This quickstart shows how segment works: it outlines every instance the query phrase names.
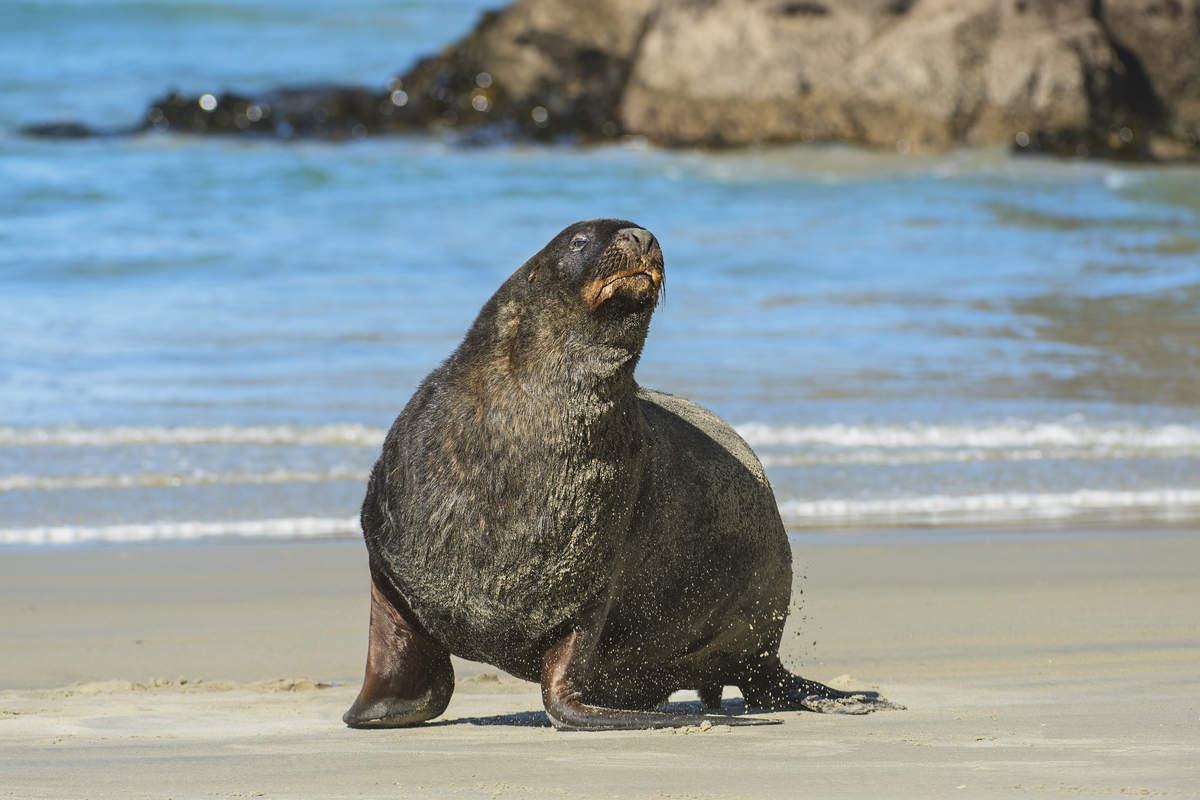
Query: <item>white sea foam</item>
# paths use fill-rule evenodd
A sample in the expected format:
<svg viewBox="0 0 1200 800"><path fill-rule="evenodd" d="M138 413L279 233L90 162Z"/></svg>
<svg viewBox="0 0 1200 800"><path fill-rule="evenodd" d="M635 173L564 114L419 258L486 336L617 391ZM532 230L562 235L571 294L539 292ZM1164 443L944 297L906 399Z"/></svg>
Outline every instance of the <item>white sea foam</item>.
<svg viewBox="0 0 1200 800"><path fill-rule="evenodd" d="M811 446L849 448L901 448L984 449L1017 448L1023 450L1042 448L1067 448L1081 451L1130 453L1200 451L1200 427L1178 424L1154 426L1115 423L1106 425L1087 424L1078 422L1018 422L978 425L931 424L924 423L865 425L774 425L751 423L736 426L739 433L751 446Z"/></svg>
<svg viewBox="0 0 1200 800"><path fill-rule="evenodd" d="M200 470L178 473L131 473L59 476L30 475L22 474L0 475L0 491L86 489L113 489L200 486L206 485L316 483L331 481L366 481L368 471L348 468L326 470L294 470L278 469L261 472L211 472Z"/></svg>
<svg viewBox="0 0 1200 800"><path fill-rule="evenodd" d="M890 465L992 461L1008 472L1003 484L980 479L978 470L968 470L960 493L886 497L899 484L859 483L853 474L846 475L844 495L866 489L864 497L807 497L792 473L777 473L781 513L789 523L799 525L954 524L1089 519L1200 520L1200 488L1157 486L1118 488L1122 482L1111 470L1081 466L1073 484L1054 492L1036 492L1045 485L1024 467L1003 465L1052 459L1101 460L1140 459L1153 458L1200 459L1200 427L1183 424L1098 423L1072 417L1053 422L1012 421L982 424L740 425L738 431L758 450L769 469L811 465ZM366 471L350 464L322 465L307 469L228 469L227 464L242 465L235 454L215 469L153 469L136 451L131 459L104 460L113 467L109 474L38 474L31 452L41 446L80 447L186 446L216 444L233 446L292 445L378 448L385 434L384 429L352 424L312 426L256 426L83 428L79 427L0 428L0 447L11 447L25 471L0 476L0 492L138 488L366 481ZM280 520L147 522L102 526L52 526L0 529L0 545L50 545L102 542L170 541L210 537L302 538L358 531L356 520L304 517Z"/></svg>
<svg viewBox="0 0 1200 800"><path fill-rule="evenodd" d="M876 465L887 466L921 464L958 463L991 461L996 462L1018 462L1052 460L1114 460L1126 458L1169 457L1200 457L1200 448L1164 448L1037 446L1018 448L963 447L959 448L917 448L895 447L829 448L800 446L781 452L759 451L759 458L766 468L832 465Z"/></svg>
<svg viewBox="0 0 1200 800"><path fill-rule="evenodd" d="M935 495L893 498L838 499L834 498L784 500L778 504L785 521L796 524L867 524L880 523L915 524L1035 521L1104 516L1158 520L1190 519L1200 517L1200 488L1165 488L1145 490L1084 489L1060 493L996 493L965 495Z"/></svg>
<svg viewBox="0 0 1200 800"><path fill-rule="evenodd" d="M978 450L1056 448L1129 453L1200 451L1200 426L1173 424L1152 426L1129 423L1094 424L1071 420L1052 422L1016 421L977 425L931 424L927 423L879 424L780 425L750 422L735 427L752 447L801 446L892 449L939 448L949 451L971 447ZM386 433L384 428L345 423L311 426L281 425L163 427L159 426L77 427L66 426L28 427L0 426L0 447L236 444L257 445L306 445L380 447Z"/></svg>
<svg viewBox="0 0 1200 800"><path fill-rule="evenodd" d="M127 426L92 428L62 426L21 428L17 427L0 427L0 447L158 445L238 444L245 445L306 445L380 447L386 433L385 429L355 424L331 424L307 427L291 425L170 427L154 426L145 427Z"/></svg>
<svg viewBox="0 0 1200 800"><path fill-rule="evenodd" d="M1063 493L1001 493L966 495L940 495L879 499L841 499L785 500L778 505L784 519L790 525L963 524L975 522L1010 523L1041 521L1068 521L1073 518L1180 520L1200 518L1200 488L1178 488L1135 491L1090 489ZM298 518L221 521L165 521L94 526L48 526L0 529L0 546L64 546L101 543L174 542L223 537L291 540L324 537L354 537L361 531L357 517L339 518L302 517Z"/></svg>
<svg viewBox="0 0 1200 800"><path fill-rule="evenodd" d="M299 518L224 521L149 522L100 526L53 526L0 529L0 545L19 546L58 546L94 543L127 543L183 541L207 538L224 537L277 539L300 539L321 537L358 535L361 531L358 518L325 518L303 517Z"/></svg>

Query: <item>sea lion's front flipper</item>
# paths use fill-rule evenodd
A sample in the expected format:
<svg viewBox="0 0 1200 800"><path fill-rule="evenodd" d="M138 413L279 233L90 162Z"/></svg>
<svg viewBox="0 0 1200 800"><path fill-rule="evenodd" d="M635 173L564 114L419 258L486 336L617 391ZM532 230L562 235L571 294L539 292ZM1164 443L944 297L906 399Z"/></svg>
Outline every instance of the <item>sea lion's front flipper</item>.
<svg viewBox="0 0 1200 800"><path fill-rule="evenodd" d="M355 702L343 716L343 720L349 727L362 728L412 726L437 716L446 708L453 690L454 678L448 650L427 636L411 618L411 614L401 601L393 602L380 589L377 578L373 574L371 589L370 629L367 661L363 685Z"/></svg>
<svg viewBox="0 0 1200 800"><path fill-rule="evenodd" d="M707 721L711 724L731 725L775 724L776 721L747 718L711 717L699 715L675 714L647 711L623 710L585 704L574 674L580 665L580 632L573 631L548 649L543 658L541 677L542 698L548 716L555 727L561 730L627 730L695 726Z"/></svg>
<svg viewBox="0 0 1200 800"><path fill-rule="evenodd" d="M879 710L892 709L903 710L904 706L893 703L883 698L876 692L846 692L803 678L788 671L775 657L748 673L745 680L739 684L748 708L767 710L804 710L823 713L864 714Z"/></svg>

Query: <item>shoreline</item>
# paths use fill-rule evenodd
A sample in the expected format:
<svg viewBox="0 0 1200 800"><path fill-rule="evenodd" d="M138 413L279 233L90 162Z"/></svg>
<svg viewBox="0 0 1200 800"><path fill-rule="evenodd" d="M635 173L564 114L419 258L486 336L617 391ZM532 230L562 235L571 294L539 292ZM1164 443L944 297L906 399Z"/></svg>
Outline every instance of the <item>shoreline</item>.
<svg viewBox="0 0 1200 800"><path fill-rule="evenodd" d="M559 733L545 727L537 687L456 658L457 689L444 717L415 729L353 732L339 718L357 692L367 641L366 555L358 541L248 543L7 553L0 561L0 608L5 645L0 654L0 798L210 797L259 792L266 797L337 796L794 797L799 788L822 796L1002 796L1143 794L1187 798L1200 778L1200 625L1199 530L1185 529L1116 535L1078 530L1043 536L975 537L951 541L808 541L796 546L795 596L782 651L786 663L808 678L879 692L909 709L853 718L794 712L765 715L784 724L679 734L660 732ZM735 690L726 689L726 705L735 709Z"/></svg>

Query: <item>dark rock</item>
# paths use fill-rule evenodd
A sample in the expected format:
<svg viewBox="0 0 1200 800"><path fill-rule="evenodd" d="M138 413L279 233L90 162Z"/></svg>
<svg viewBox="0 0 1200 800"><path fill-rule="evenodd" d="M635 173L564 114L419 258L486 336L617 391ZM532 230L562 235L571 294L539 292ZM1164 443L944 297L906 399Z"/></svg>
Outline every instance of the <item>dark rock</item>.
<svg viewBox="0 0 1200 800"><path fill-rule="evenodd" d="M89 138L104 135L104 133L78 121L64 120L30 125L20 128L20 134L36 138L61 139L76 139Z"/></svg>
<svg viewBox="0 0 1200 800"><path fill-rule="evenodd" d="M1172 148L1167 140L1172 139L1195 150L1200 149L1200 0L1104 0L1100 5L1099 16L1112 42L1120 53L1132 79L1145 87L1147 107L1139 109L1145 116L1158 116L1165 135L1157 137L1163 147ZM1149 146L1155 148L1153 139Z"/></svg>
<svg viewBox="0 0 1200 800"><path fill-rule="evenodd" d="M488 13L465 39L440 54L420 61L403 79L404 91L431 127L474 127L499 126L505 131L539 139L550 139L562 136L612 138L622 133L616 112L647 18L657 2L650 0L522 0L500 11Z"/></svg>
<svg viewBox="0 0 1200 800"><path fill-rule="evenodd" d="M615 113L652 0L561 0L523 0L501 11L487 12L467 38L437 55L425 58L380 90L349 86L283 88L255 96L227 93L183 97L174 93L153 102L144 117L143 129L198 134L239 134L340 139L417 130L457 129L466 131L470 143L524 137L545 140L568 136L576 138L614 138L622 133Z"/></svg>
<svg viewBox="0 0 1200 800"><path fill-rule="evenodd" d="M293 136L342 139L392 131L403 127L388 92L374 91L361 87L321 86L280 89L252 97L230 93L184 97L174 93L153 102L145 114L143 127L147 129L195 134L248 134L289 138Z"/></svg>

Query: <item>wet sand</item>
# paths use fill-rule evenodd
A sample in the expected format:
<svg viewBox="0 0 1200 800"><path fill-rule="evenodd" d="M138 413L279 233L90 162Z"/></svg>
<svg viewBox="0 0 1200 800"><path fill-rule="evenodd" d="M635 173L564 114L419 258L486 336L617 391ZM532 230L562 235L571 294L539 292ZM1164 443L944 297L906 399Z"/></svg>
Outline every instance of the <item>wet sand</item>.
<svg viewBox="0 0 1200 800"><path fill-rule="evenodd" d="M878 691L909 708L859 717L772 713L782 725L673 732L560 733L546 727L536 687L470 662L455 662L460 684L443 719L413 730L349 731L338 720L359 688L367 622L365 555L359 543L252 544L59 552L4 552L0 561L0 798L596 797L1078 797L1200 796L1200 531L996 533L873 542L835 536L804 541L796 547L798 599L784 644L785 660L807 677Z"/></svg>

